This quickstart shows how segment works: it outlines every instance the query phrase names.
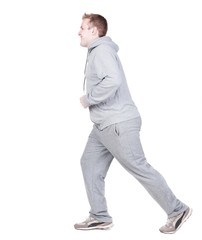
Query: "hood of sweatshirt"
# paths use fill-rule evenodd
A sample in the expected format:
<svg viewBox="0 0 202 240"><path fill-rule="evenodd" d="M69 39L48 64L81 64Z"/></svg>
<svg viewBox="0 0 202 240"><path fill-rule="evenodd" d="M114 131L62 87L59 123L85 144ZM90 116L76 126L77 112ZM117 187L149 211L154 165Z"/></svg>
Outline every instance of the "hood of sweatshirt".
<svg viewBox="0 0 202 240"><path fill-rule="evenodd" d="M95 40L89 45L88 49L88 53L89 53L96 47L102 44L108 45L108 46L112 48L117 52L118 52L119 48L117 44L113 42L111 38L107 36L103 36L105 37L101 37Z"/></svg>

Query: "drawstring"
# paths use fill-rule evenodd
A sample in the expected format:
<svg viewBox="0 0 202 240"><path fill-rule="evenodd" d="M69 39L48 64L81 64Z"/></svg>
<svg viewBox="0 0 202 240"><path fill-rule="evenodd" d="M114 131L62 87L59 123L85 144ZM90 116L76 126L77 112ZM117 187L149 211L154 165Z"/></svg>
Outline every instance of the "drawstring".
<svg viewBox="0 0 202 240"><path fill-rule="evenodd" d="M86 80L86 76L84 76L83 87L83 92L85 95L85 88Z"/></svg>
<svg viewBox="0 0 202 240"><path fill-rule="evenodd" d="M83 92L85 95L85 91L86 79L86 71L88 63L88 59L89 51L87 54L85 65L84 71L84 75L83 88Z"/></svg>

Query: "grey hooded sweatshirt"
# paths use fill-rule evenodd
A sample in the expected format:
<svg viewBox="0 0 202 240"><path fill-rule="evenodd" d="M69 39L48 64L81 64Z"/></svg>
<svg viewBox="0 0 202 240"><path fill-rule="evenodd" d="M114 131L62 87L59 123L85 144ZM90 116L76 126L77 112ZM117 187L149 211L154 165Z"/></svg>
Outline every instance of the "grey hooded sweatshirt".
<svg viewBox="0 0 202 240"><path fill-rule="evenodd" d="M89 107L91 121L101 130L110 125L116 123L132 119L138 117L139 113L131 97L123 69L119 58L117 54L119 48L109 37L105 36L97 39L89 45L88 49L88 53L87 62L85 70L86 88L85 103L87 107Z"/></svg>

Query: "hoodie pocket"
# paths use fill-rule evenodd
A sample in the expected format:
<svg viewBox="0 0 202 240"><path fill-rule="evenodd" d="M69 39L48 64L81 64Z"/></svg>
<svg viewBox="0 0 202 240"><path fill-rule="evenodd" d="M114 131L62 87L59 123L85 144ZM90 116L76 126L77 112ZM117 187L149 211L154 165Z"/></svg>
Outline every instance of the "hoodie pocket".
<svg viewBox="0 0 202 240"><path fill-rule="evenodd" d="M115 123L114 126L114 131L115 135L119 137L120 136L120 132L118 127L118 123Z"/></svg>

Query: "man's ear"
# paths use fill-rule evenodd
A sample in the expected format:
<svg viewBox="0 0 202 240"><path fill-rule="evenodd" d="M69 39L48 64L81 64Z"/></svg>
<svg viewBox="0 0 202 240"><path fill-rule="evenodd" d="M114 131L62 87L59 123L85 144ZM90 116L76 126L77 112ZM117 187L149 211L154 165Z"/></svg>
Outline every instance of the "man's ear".
<svg viewBox="0 0 202 240"><path fill-rule="evenodd" d="M92 34L95 36L99 36L99 33L97 27L93 27L92 30Z"/></svg>

